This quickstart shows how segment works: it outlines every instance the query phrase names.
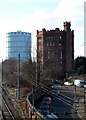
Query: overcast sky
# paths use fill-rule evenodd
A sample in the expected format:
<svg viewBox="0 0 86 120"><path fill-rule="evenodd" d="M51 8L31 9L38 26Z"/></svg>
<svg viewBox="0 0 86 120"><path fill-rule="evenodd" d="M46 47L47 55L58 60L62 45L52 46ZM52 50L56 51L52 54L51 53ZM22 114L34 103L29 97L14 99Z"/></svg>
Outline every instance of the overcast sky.
<svg viewBox="0 0 86 120"><path fill-rule="evenodd" d="M14 32L18 30L20 30L24 32L28 32L32 33L32 37L33 49L36 49L35 42L36 44L36 30L42 30L42 28L48 29L52 29L59 28L63 30L63 22L66 21L71 21L71 29L74 30L74 40L75 40L74 44L75 53L75 57L82 55L83 57L84 53L84 46L82 45L84 42L84 1L86 0L0 0L0 61L6 58L6 33L9 32Z"/></svg>

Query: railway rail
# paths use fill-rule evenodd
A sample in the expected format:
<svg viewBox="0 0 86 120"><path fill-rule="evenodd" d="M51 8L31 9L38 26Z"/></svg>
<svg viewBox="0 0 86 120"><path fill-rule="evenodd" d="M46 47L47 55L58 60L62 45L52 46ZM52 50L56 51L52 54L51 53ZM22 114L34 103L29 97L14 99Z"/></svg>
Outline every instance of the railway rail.
<svg viewBox="0 0 86 120"><path fill-rule="evenodd" d="M50 95L51 95L57 99L58 99L70 106L73 107L74 101L75 103L74 99L71 98L59 92L54 91L52 88L48 87L41 83L38 83L38 84L34 81L32 81L32 84L36 86L36 83L38 87L40 87L43 91L44 92Z"/></svg>
<svg viewBox="0 0 86 120"><path fill-rule="evenodd" d="M4 98L3 96L2 99L4 106L5 104L6 112L2 110L3 119L5 119L16 120L16 119L10 108ZM7 112L9 115L6 115Z"/></svg>
<svg viewBox="0 0 86 120"><path fill-rule="evenodd" d="M2 93L2 100L6 108L8 113L9 113L10 116L9 116L11 120L21 120L21 117L19 115L17 110L15 109L11 99L5 90L3 88ZM3 110L3 115L5 119L5 115ZM9 120L9 119L8 118L8 120Z"/></svg>
<svg viewBox="0 0 86 120"><path fill-rule="evenodd" d="M64 94L59 93L53 90L52 88L48 87L41 83L38 83L33 80L34 81L30 81L33 87L34 85L37 91L38 87L39 88L43 90L43 92L47 93L47 94L51 95L57 99L58 99L63 102L72 107L74 103L74 100L69 97L64 95ZM9 96L9 94L8 96L5 90L3 90L3 94L2 95L3 99L5 99L5 103L7 101L10 103L6 103L11 105L8 105L8 108L10 112L11 118L14 120L21 120L21 117L17 114L19 113L14 112L16 111ZM35 91L32 93L35 94ZM37 84L37 88L36 86ZM4 98L4 96L5 96L5 97ZM9 108L9 106L10 106L10 107ZM13 111L13 109L14 109L14 110ZM16 116L16 117L15 118L15 116Z"/></svg>

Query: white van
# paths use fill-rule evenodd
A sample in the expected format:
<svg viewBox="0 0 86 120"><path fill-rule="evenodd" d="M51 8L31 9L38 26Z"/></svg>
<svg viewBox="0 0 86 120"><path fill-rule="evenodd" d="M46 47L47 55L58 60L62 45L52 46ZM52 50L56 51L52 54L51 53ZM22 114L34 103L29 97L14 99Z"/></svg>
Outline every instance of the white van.
<svg viewBox="0 0 86 120"><path fill-rule="evenodd" d="M75 78L74 85L81 87L84 87L84 80L76 79Z"/></svg>

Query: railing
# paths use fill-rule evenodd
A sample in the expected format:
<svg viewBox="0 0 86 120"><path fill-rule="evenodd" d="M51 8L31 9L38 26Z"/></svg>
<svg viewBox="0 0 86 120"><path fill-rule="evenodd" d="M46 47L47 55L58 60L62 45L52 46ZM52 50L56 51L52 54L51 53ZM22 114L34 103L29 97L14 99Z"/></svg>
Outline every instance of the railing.
<svg viewBox="0 0 86 120"><path fill-rule="evenodd" d="M35 117L34 120L36 119L36 117L40 120L45 120L46 119L34 106L33 104L32 106L31 99L34 99L32 97L32 93L29 93L27 96L27 104L30 109L30 114L29 115L31 119L32 120L32 116L34 113ZM33 94L35 94L34 92Z"/></svg>

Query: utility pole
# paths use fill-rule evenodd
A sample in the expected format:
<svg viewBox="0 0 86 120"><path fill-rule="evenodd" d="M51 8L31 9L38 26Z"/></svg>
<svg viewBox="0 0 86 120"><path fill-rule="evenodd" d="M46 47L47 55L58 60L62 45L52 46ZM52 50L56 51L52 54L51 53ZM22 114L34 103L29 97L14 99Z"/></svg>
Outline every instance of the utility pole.
<svg viewBox="0 0 86 120"><path fill-rule="evenodd" d="M84 87L84 105L85 103L85 85Z"/></svg>
<svg viewBox="0 0 86 120"><path fill-rule="evenodd" d="M76 111L76 84L75 86L74 95L74 99L75 109Z"/></svg>
<svg viewBox="0 0 86 120"><path fill-rule="evenodd" d="M2 85L3 83L3 58L2 60Z"/></svg>
<svg viewBox="0 0 86 120"><path fill-rule="evenodd" d="M37 74L38 76L38 71L37 64L37 60L36 63L36 81L35 92L37 88L37 84L39 83L37 83L38 79Z"/></svg>
<svg viewBox="0 0 86 120"><path fill-rule="evenodd" d="M86 89L85 78L85 74L84 77L84 105L86 103L85 100Z"/></svg>
<svg viewBox="0 0 86 120"><path fill-rule="evenodd" d="M17 90L18 88L17 94L18 100L20 97L20 54L18 54L18 85Z"/></svg>

